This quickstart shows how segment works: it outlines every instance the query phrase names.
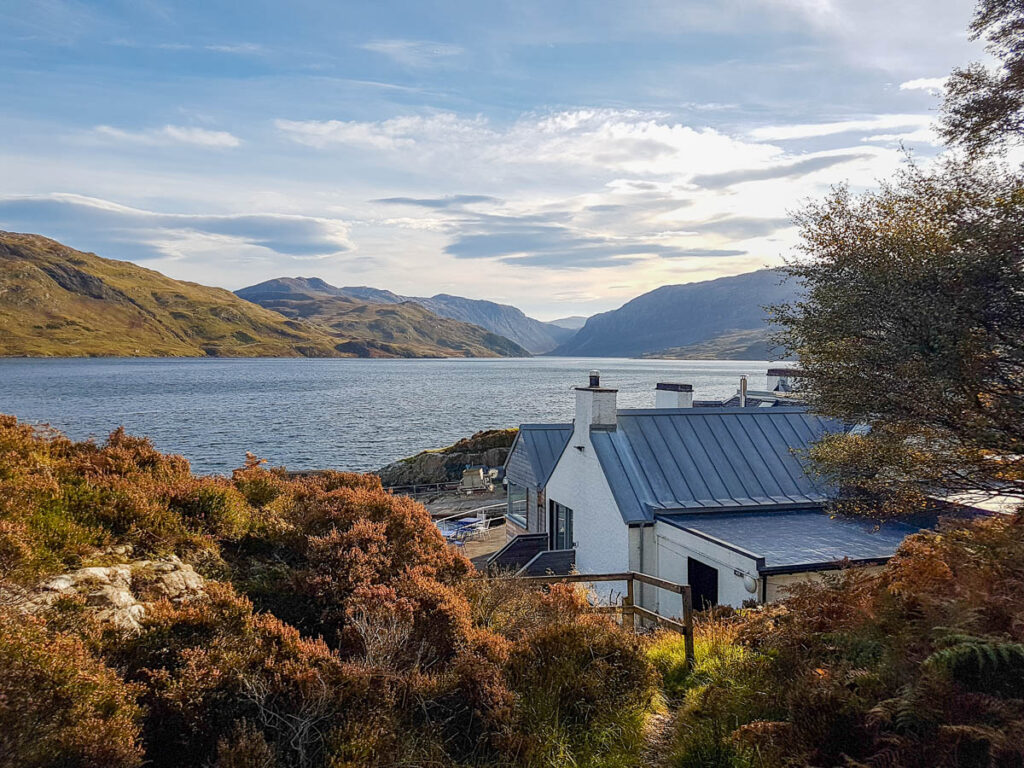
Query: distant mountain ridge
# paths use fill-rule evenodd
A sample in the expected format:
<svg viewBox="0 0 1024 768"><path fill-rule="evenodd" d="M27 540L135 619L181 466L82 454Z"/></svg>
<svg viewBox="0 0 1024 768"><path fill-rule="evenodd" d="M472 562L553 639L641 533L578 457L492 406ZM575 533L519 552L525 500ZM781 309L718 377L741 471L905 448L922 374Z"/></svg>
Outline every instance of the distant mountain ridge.
<svg viewBox="0 0 1024 768"><path fill-rule="evenodd" d="M412 297L399 295L390 291L364 286L335 287L317 278L301 278L280 278L236 291L243 298L264 294L275 286L287 285L300 290L378 304L398 304L413 302L441 317L472 324L514 341L533 354L545 354L570 338L576 330L534 320L515 307L486 300L471 299L442 293L431 297Z"/></svg>
<svg viewBox="0 0 1024 768"><path fill-rule="evenodd" d="M548 324L569 330L576 331L584 326L588 317L580 315L575 315L548 321Z"/></svg>
<svg viewBox="0 0 1024 768"><path fill-rule="evenodd" d="M562 356L628 357L674 357L720 355L733 359L764 359L773 357L765 306L792 300L798 295L798 287L782 280L783 274L779 270L765 269L741 275L694 283L664 286L635 298L618 309L593 316L571 339L550 354Z"/></svg>
<svg viewBox="0 0 1024 768"><path fill-rule="evenodd" d="M471 323L439 315L415 301L370 300L331 285L320 278L275 278L237 291L237 297L292 318L311 323L349 340L340 350L364 356L504 356L523 357L531 355L526 349L508 338Z"/></svg>
<svg viewBox="0 0 1024 768"><path fill-rule="evenodd" d="M476 326L438 316L413 303L392 307L335 296L331 315L323 317L301 308L285 314L246 300L226 290L173 279L130 262L113 260L76 250L40 235L0 232L0 356L80 356L371 357L525 356L528 352L510 340ZM301 286L312 293L329 287L325 282L310 278ZM280 293L294 292L298 287L281 285Z"/></svg>

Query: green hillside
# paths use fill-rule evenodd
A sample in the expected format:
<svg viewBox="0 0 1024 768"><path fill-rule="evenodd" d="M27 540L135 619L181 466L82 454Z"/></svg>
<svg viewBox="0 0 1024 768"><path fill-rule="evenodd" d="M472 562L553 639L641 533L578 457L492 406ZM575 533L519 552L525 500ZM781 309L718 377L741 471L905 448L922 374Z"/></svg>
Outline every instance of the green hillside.
<svg viewBox="0 0 1024 768"><path fill-rule="evenodd" d="M81 252L39 235L0 232L0 356L64 356L383 357L501 356L526 354L517 344L475 326L441 318L416 305L368 305L346 300L320 312L276 311L239 298L227 290L176 280L129 262L112 260Z"/></svg>
<svg viewBox="0 0 1024 768"><path fill-rule="evenodd" d="M293 319L313 323L345 341L339 346L340 350L361 356L443 357L448 356L491 357L500 356L529 357L530 353L520 345L505 337L473 324L440 316L413 301L394 303L367 303L336 293L337 289L318 280L280 278L238 291L239 296Z"/></svg>

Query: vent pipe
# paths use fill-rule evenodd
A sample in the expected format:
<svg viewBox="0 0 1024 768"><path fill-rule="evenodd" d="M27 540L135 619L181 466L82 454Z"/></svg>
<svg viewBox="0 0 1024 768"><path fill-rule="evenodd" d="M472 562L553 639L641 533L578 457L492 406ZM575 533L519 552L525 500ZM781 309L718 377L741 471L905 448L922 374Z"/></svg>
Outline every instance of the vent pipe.
<svg viewBox="0 0 1024 768"><path fill-rule="evenodd" d="M748 382L747 381L747 377L744 375L740 377L739 400L739 405L742 409L746 407Z"/></svg>

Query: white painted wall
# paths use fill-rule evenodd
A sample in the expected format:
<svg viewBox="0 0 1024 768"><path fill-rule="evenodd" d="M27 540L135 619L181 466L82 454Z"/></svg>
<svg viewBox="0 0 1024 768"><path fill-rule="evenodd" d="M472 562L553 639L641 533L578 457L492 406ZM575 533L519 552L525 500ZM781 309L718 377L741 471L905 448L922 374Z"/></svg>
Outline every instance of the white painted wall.
<svg viewBox="0 0 1024 768"><path fill-rule="evenodd" d="M820 572L809 572L793 574L780 574L767 576L766 595L767 602L772 602L786 598L786 588L794 584L820 581L825 574L833 571L824 571ZM865 571L871 573L880 571L883 566L863 566Z"/></svg>
<svg viewBox="0 0 1024 768"><path fill-rule="evenodd" d="M617 389L601 388L578 387L576 391L576 404L574 425L577 425L570 443L571 446L589 445L589 426L594 425L613 427L617 422Z"/></svg>
<svg viewBox="0 0 1024 768"><path fill-rule="evenodd" d="M573 526L576 551L576 568L581 573L603 573L628 571L631 566L630 530L621 517L591 442L589 427L577 430L554 470L546 488L547 502L557 502L573 510ZM625 583L608 583L595 585L601 595L625 593Z"/></svg>
<svg viewBox="0 0 1024 768"><path fill-rule="evenodd" d="M657 567L659 577L682 584L687 584L687 558L691 557L718 570L718 599L720 604L741 607L744 600L759 599L759 590L752 593L747 590L744 583L744 575L758 580L755 559L716 544L662 522L657 522L654 527L657 544ZM682 608L680 596L658 590L658 611L666 616L680 616Z"/></svg>

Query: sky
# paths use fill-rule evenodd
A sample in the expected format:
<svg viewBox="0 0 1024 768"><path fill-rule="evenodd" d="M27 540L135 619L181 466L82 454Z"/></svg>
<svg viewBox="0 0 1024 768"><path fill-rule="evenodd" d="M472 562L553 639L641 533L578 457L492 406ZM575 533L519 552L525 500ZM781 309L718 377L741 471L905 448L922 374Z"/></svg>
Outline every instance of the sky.
<svg viewBox="0 0 1024 768"><path fill-rule="evenodd" d="M970 0L515 0L309 0L226 2L215 0L0 0L0 230L39 233L102 256L128 260L177 278L234 289L279 276L316 276L336 285L368 285L414 296L449 293L510 303L543 320L608 310L661 285L710 279L783 263L799 240L789 216L840 182L863 190L892 175L903 161L901 144L925 159L941 151L933 128L943 76L984 53L965 33L973 11Z"/></svg>

